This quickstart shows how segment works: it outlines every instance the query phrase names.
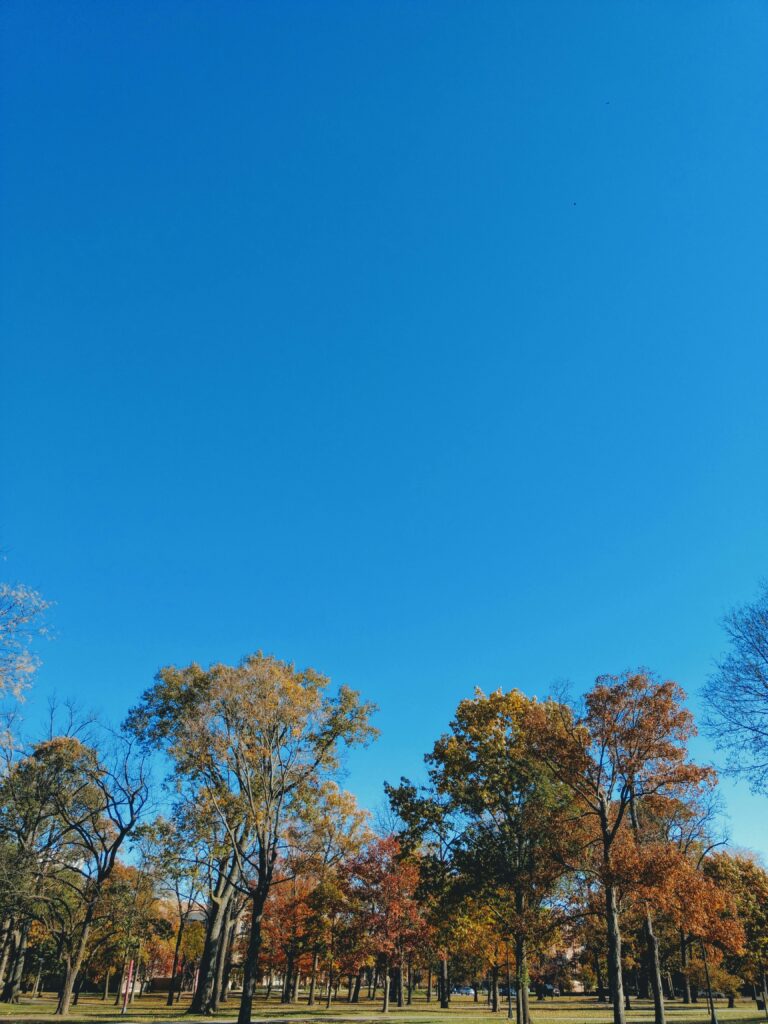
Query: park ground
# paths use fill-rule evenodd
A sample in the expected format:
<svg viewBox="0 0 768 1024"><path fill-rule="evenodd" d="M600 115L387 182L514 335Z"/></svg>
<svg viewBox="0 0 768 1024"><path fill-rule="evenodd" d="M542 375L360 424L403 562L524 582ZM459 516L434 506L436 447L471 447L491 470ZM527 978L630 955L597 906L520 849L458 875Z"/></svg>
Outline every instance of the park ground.
<svg viewBox="0 0 768 1024"><path fill-rule="evenodd" d="M287 1006L274 999L267 1002L262 999L254 1003L253 1022L265 1021L269 1024L321 1024L353 1024L381 1020L380 1004L366 1001L354 1006L339 1000L328 1009L323 1006L309 1008L300 1004ZM420 1000L409 1007L391 1007L389 1015L400 1024L479 1024L506 1021L506 1006L497 1014L492 1014L484 1003L475 1004L469 996L453 996L451 1008L445 1011ZM610 1008L598 1003L594 997L564 996L544 1002L533 1002L531 1009L534 1024L611 1024ZM128 1009L127 1017L136 1022L174 1022L212 1019L185 1015L187 999L172 1009L166 1006L164 994L150 994L137 997ZM40 998L23 997L16 1005L0 1004L0 1018L10 1021L49 1022L53 1016L56 1003L55 995L46 993ZM82 996L67 1018L72 1024L114 1021L120 1017L120 1010L95 995ZM738 1000L734 1009L728 1009L724 1001L716 1007L718 1019L721 1023L765 1024L766 1018L752 1000ZM667 1004L668 1024L710 1024L706 1002L689 1005L673 1002ZM653 1024L653 1008L651 1002L636 1000L627 1015L628 1024ZM220 1010L215 1019L220 1024L236 1021L239 998L236 993Z"/></svg>

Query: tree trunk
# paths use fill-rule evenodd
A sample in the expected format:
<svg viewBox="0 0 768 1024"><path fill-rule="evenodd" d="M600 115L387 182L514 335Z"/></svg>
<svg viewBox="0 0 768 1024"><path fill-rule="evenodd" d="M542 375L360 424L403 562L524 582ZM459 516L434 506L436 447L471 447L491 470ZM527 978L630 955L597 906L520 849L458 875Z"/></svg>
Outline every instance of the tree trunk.
<svg viewBox="0 0 768 1024"><path fill-rule="evenodd" d="M440 961L440 1007L446 1010L449 1006L448 977L448 962L447 957L443 956Z"/></svg>
<svg viewBox="0 0 768 1024"><path fill-rule="evenodd" d="M515 936L515 953L519 1011L518 1012L518 1024L529 1024L528 984L527 951L525 936L522 932ZM524 891L518 887L515 892L515 904L516 912L521 919L526 909L526 897Z"/></svg>
<svg viewBox="0 0 768 1024"><path fill-rule="evenodd" d="M111 968L107 967L105 973L105 977L104 988L102 997L102 1001L107 1001L109 994L109 985L111 973ZM172 985L171 990L172 992Z"/></svg>
<svg viewBox="0 0 768 1024"><path fill-rule="evenodd" d="M646 1000L651 998L650 981L650 974L646 964L642 963L638 973L638 998ZM645 936L645 931L643 927L643 940ZM646 959L647 957L647 949L646 951Z"/></svg>
<svg viewBox="0 0 768 1024"><path fill-rule="evenodd" d="M680 933L680 950L681 970L683 985L683 1002L689 1005L692 1001L690 982L688 974L688 942L687 937L682 930Z"/></svg>
<svg viewBox="0 0 768 1024"><path fill-rule="evenodd" d="M28 921L22 924L19 933L8 978L3 989L2 998L3 1002L12 1003L18 1002L20 992L20 988L25 966L27 951L27 941L30 924Z"/></svg>
<svg viewBox="0 0 768 1024"><path fill-rule="evenodd" d="M643 928L646 942L646 961L653 995L655 1024L665 1024L665 1015L658 942L654 932L652 915L646 902L645 909L645 916ZM631 824L636 838L640 839L641 832L635 796L633 791L630 796L629 807Z"/></svg>
<svg viewBox="0 0 768 1024"><path fill-rule="evenodd" d="M499 969L498 965L494 963L492 966L491 975L491 1007L493 1013L498 1012L499 1008Z"/></svg>
<svg viewBox="0 0 768 1024"><path fill-rule="evenodd" d="M647 959L654 1004L654 1024L666 1024L658 940L654 932L653 921L650 911L646 906L644 929L647 947Z"/></svg>
<svg viewBox="0 0 768 1024"><path fill-rule="evenodd" d="M597 952L594 955L594 962L596 978L597 994L598 1002L602 1003L606 1003L606 996L600 958Z"/></svg>
<svg viewBox="0 0 768 1024"><path fill-rule="evenodd" d="M185 926L185 917L182 913L180 916L180 921L175 943L170 985L166 1005L173 1006L176 986L176 979L178 971L180 952Z"/></svg>
<svg viewBox="0 0 768 1024"><path fill-rule="evenodd" d="M233 902L233 897L228 904L221 938L217 951L215 978L209 1011L215 1013L223 999L224 981L226 966L230 953L230 944L233 937L233 931L231 922Z"/></svg>
<svg viewBox="0 0 768 1024"><path fill-rule="evenodd" d="M215 976L218 950L222 937L221 907L216 907L209 923L204 944L203 951L197 973L197 981L191 1002L187 1012L191 1014L204 1014L210 1012L215 984Z"/></svg>
<svg viewBox="0 0 768 1024"><path fill-rule="evenodd" d="M78 1005L79 1001L79 996L85 980L85 971L81 971L76 981L73 991L73 1000L72 1005Z"/></svg>
<svg viewBox="0 0 768 1024"><path fill-rule="evenodd" d="M433 979L433 972L431 964L428 968L427 980L426 999L426 1003L431 1003L432 999Z"/></svg>
<svg viewBox="0 0 768 1024"><path fill-rule="evenodd" d="M65 1016L70 1008L75 980L80 970L84 956L95 910L95 899L98 895L97 891L87 909L76 950L74 955L68 964L66 974L56 1009L55 1015Z"/></svg>
<svg viewBox="0 0 768 1024"><path fill-rule="evenodd" d="M518 1024L523 1024L523 997L521 980L519 970L516 970L516 993L515 997L517 1020Z"/></svg>
<svg viewBox="0 0 768 1024"><path fill-rule="evenodd" d="M397 998L397 1005L401 1008L404 1004L404 965L401 957L397 970L396 986Z"/></svg>
<svg viewBox="0 0 768 1024"><path fill-rule="evenodd" d="M257 885L252 898L252 915L248 946L244 969L242 996L238 1017L238 1024L250 1024L253 1002L257 979L258 963L262 936L261 929L264 907L269 890L269 877Z"/></svg>
<svg viewBox="0 0 768 1024"><path fill-rule="evenodd" d="M530 1015L528 1001L528 977L526 944L524 935L515 935L515 954L516 1004L518 1024L529 1024Z"/></svg>
<svg viewBox="0 0 768 1024"><path fill-rule="evenodd" d="M354 989L351 1001L354 1005L359 1002L360 993L362 984L363 972L362 967L358 972L355 978Z"/></svg>
<svg viewBox="0 0 768 1024"><path fill-rule="evenodd" d="M211 896L211 906L203 951L197 973L197 982L191 1003L187 1012L191 1014L207 1014L211 1012L214 995L218 952L228 917L230 903L234 896L234 886L240 873L234 856L231 862L222 866L218 877L216 887Z"/></svg>
<svg viewBox="0 0 768 1024"><path fill-rule="evenodd" d="M179 982L176 995L176 1003L177 1005L180 1001L184 984L184 980L187 969L187 962L185 956L182 959L180 970Z"/></svg>
<svg viewBox="0 0 768 1024"><path fill-rule="evenodd" d="M289 1003L294 971L294 953L293 944L289 948L286 959L286 970L283 980L283 984L281 992L281 1003L285 1004Z"/></svg>
<svg viewBox="0 0 768 1024"><path fill-rule="evenodd" d="M606 916L608 948L608 969L612 1000L613 1024L625 1024L625 1005L621 958L621 938L617 898L615 888L612 883L606 883L605 888Z"/></svg>
<svg viewBox="0 0 768 1024"><path fill-rule="evenodd" d="M382 1012L385 1013L389 1012L390 998L389 963L387 958L384 958L382 966L383 980L383 992L384 990Z"/></svg>
<svg viewBox="0 0 768 1024"><path fill-rule="evenodd" d="M764 968L761 971L761 981L762 991L763 1007L766 1018L768 1021L768 977Z"/></svg>
<svg viewBox="0 0 768 1024"><path fill-rule="evenodd" d="M506 975L507 997L507 1016L510 1021L513 1020L514 1016L512 990L512 979L510 963L509 948L507 943L506 952ZM475 1002L477 1002L477 989L475 986L474 990L475 998Z"/></svg>
<svg viewBox="0 0 768 1024"><path fill-rule="evenodd" d="M4 921L2 931L2 953L0 957L0 990L4 983L5 975L9 958L13 944L14 921L9 918Z"/></svg>
<svg viewBox="0 0 768 1024"><path fill-rule="evenodd" d="M31 994L31 998L37 998L39 994L43 966L41 961L39 964L37 973L35 979Z"/></svg>
<svg viewBox="0 0 768 1024"><path fill-rule="evenodd" d="M319 961L319 953L316 951L313 956L310 978L308 1001L308 1006L315 1006L315 996L317 973Z"/></svg>
<svg viewBox="0 0 768 1024"><path fill-rule="evenodd" d="M412 1006L413 980L412 959L409 955L407 967L407 1005Z"/></svg>
<svg viewBox="0 0 768 1024"><path fill-rule="evenodd" d="M118 1006L121 1000L121 993L126 974L126 970L128 963L128 955L126 950L122 963L118 982L116 996L113 1005Z"/></svg>

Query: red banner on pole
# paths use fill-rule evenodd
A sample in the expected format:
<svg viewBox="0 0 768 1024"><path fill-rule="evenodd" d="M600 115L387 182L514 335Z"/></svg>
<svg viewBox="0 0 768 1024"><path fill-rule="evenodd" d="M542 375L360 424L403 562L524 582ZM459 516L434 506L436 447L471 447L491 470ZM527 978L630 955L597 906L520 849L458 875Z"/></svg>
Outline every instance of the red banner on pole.
<svg viewBox="0 0 768 1024"><path fill-rule="evenodd" d="M129 995L133 982L134 961L132 958L129 965L121 1013L122 1015L126 1014Z"/></svg>

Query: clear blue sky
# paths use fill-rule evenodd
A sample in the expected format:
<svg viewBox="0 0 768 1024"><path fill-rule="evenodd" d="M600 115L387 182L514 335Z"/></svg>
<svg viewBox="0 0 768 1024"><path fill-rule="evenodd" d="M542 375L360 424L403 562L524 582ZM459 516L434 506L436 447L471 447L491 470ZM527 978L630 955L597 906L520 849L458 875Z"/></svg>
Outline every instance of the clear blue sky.
<svg viewBox="0 0 768 1024"><path fill-rule="evenodd" d="M763 0L355 3L46 3L8 0L0 7L2 288L2 574L32 583L57 602L29 715L56 689L119 718L163 663L231 659L260 647L357 687L380 704L381 742L351 760L349 784L369 806L379 802L382 780L419 772L423 754L471 687L519 686L538 695L566 676L582 691L598 673L646 663L696 694L723 643L718 618L768 574L768 7ZM728 786L734 839L768 851L766 803Z"/></svg>

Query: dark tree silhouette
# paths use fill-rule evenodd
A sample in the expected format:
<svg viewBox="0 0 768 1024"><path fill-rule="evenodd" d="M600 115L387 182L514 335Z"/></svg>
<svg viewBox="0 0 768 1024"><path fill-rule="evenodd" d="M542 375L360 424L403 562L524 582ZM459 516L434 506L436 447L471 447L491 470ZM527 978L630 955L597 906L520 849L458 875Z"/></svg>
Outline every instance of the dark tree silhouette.
<svg viewBox="0 0 768 1024"><path fill-rule="evenodd" d="M732 610L725 618L723 624L731 645L704 688L704 697L706 701L705 728L725 757L724 769L729 773L746 779L753 791L768 794L768 582L764 582L757 601Z"/></svg>

